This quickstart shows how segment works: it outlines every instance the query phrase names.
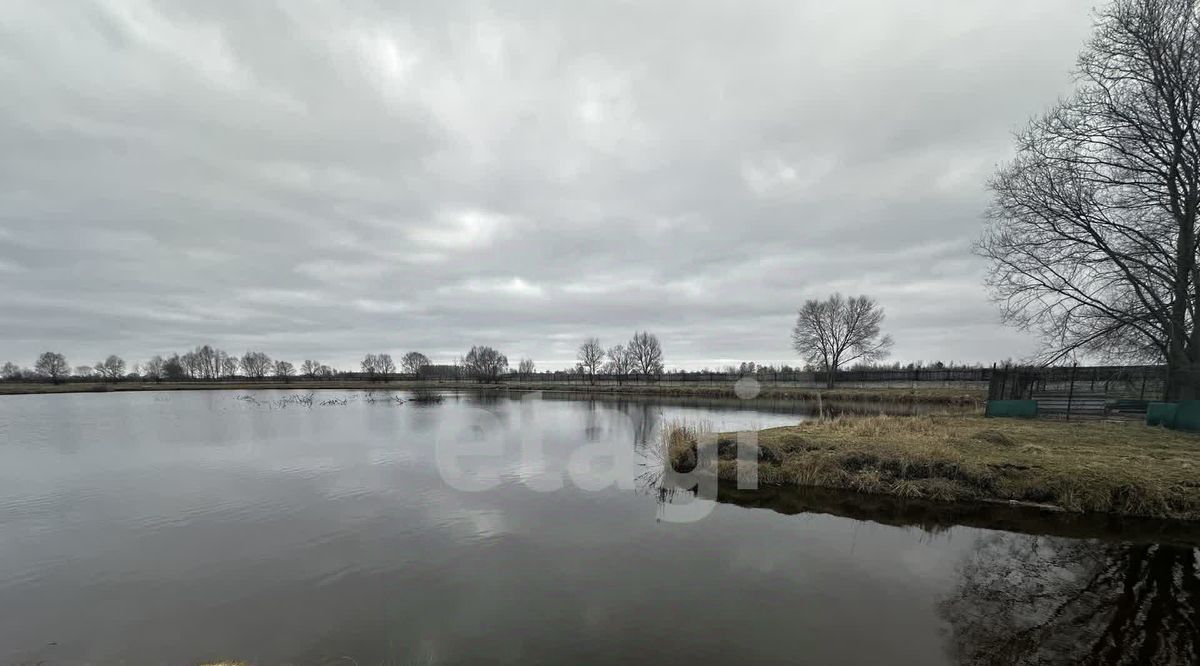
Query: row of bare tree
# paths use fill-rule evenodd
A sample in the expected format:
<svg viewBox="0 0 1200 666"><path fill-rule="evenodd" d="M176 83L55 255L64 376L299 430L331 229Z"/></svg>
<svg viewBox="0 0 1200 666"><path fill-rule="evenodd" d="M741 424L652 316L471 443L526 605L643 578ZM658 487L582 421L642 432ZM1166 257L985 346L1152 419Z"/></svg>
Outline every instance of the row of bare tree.
<svg viewBox="0 0 1200 666"><path fill-rule="evenodd" d="M39 356L32 369L24 369L10 362L0 367L0 379L10 380L38 378L59 382L70 376L83 377L97 377L107 380L115 380L130 376L152 380L215 379L237 376L263 378L271 376L285 378L294 376L298 373L291 362L272 359L261 351L248 351L239 358L206 344L183 354L174 354L168 357L157 355L141 364L135 364L127 374L125 360L114 354L91 366L77 366L72 371L63 353L45 352ZM314 360L305 360L300 369L300 374L313 378L333 376L335 370Z"/></svg>
<svg viewBox="0 0 1200 666"><path fill-rule="evenodd" d="M883 319L883 312L874 301L864 296L846 299L837 294L824 301L808 301L801 310L793 335L795 346L812 364L835 371L843 365L856 361L872 361L883 357L892 343L890 337L879 338L879 326ZM269 377L289 378L297 374L297 368L289 361L271 359L264 351L248 351L239 358L211 345L201 345L190 351L165 357L158 355L133 368L129 375L151 380L214 379L241 376L259 379ZM627 343L605 348L597 337L588 338L578 347L576 372L592 377L601 372L612 375L658 375L664 372L662 345L655 334L644 331L635 333ZM38 359L32 372L7 362L0 371L2 379L41 378L58 381L72 375L83 377L98 376L107 380L115 380L126 376L126 362L114 354L92 366L79 366L72 372L64 356L55 352L45 352ZM496 379L508 370L508 358L490 346L473 346L458 364L467 375L484 381ZM369 353L360 362L361 371L371 377L386 379L397 372L397 367L389 353ZM402 357L400 369L406 374L416 375L431 364L429 357L413 350ZM336 371L310 358L301 364L298 374L311 378L332 377ZM516 370L524 375L534 373L535 365L533 359L521 359Z"/></svg>
<svg viewBox="0 0 1200 666"><path fill-rule="evenodd" d="M598 338L590 337L581 344L576 353L577 362L576 371L593 378L599 372L616 375L638 374L647 375L657 375L662 373L664 368L662 347L656 335L648 332L637 332L626 345L619 344L605 349Z"/></svg>

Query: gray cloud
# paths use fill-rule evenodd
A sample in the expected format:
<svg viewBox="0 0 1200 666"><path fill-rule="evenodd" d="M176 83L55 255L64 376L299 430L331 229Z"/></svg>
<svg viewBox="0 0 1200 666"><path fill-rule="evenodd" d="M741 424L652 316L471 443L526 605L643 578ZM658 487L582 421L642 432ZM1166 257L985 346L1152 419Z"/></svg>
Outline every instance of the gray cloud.
<svg viewBox="0 0 1200 666"><path fill-rule="evenodd" d="M1090 29L1090 0L763 2L277 2L27 2L9 3L0 31L0 79L7 98L0 110L0 301L0 358L31 364L34 354L51 347L82 363L116 352L133 360L209 342L238 352L253 347L286 358L318 357L348 367L364 352L418 349L446 361L478 342L552 366L570 363L579 338L595 334L611 345L644 328L660 333L671 366L699 367L729 360L793 361L788 333L799 302L836 290L873 294L885 305L898 358L985 361L1027 353L1031 340L1003 327L980 285L982 264L968 254L988 199L982 183L1010 153L1009 132L1066 89L1073 60Z"/></svg>

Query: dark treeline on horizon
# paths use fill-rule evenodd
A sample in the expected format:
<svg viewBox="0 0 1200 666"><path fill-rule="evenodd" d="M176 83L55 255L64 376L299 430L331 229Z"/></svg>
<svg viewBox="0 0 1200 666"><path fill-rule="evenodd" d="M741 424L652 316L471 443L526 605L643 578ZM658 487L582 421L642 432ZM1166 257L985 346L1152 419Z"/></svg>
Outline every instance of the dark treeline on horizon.
<svg viewBox="0 0 1200 666"><path fill-rule="evenodd" d="M794 365L762 363L751 361L690 370L666 368L659 363L647 372L626 362L606 360L590 369L585 363L557 370L537 369L534 359L523 359L512 368L503 354L489 347L474 347L465 355L448 364L436 364L419 352L408 352L397 365L388 353L366 353L357 370L342 370L309 358L297 365L289 361L273 359L263 351L248 351L239 357L207 344L181 354L157 355L144 362L129 365L119 356L111 355L92 365L71 366L64 354L44 351L30 367L22 367L10 361L0 366L0 381L65 381L93 380L113 382L123 380L168 381L209 381L239 379L310 379L359 378L383 380L398 378L498 379L504 376L537 377L571 376L594 377L634 376L649 377L668 375L683 376L715 375L768 378L773 376L824 372L824 368L808 363ZM910 372L916 370L983 370L992 364L945 362L939 360L930 362L859 363L839 372Z"/></svg>

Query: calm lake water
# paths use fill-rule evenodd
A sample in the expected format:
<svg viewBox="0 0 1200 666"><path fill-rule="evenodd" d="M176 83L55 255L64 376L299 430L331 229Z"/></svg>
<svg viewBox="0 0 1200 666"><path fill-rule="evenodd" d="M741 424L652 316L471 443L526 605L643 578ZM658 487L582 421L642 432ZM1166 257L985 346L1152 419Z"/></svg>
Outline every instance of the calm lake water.
<svg viewBox="0 0 1200 666"><path fill-rule="evenodd" d="M949 663L1196 663L1200 648L1200 561L1188 538L1154 525L1126 524L1122 541L1096 520L997 510L916 504L826 492L727 492L695 522L672 522L656 488L645 485L655 457L644 453L664 422L682 419L726 430L790 424L803 418L798 407L714 401L705 404L452 395L439 405L393 404L382 393L316 392L311 407L287 401L292 392L258 391L94 394L0 397L0 664L192 664L227 658L265 664L690 663L934 664ZM474 447L447 472L446 453L465 442Z"/></svg>

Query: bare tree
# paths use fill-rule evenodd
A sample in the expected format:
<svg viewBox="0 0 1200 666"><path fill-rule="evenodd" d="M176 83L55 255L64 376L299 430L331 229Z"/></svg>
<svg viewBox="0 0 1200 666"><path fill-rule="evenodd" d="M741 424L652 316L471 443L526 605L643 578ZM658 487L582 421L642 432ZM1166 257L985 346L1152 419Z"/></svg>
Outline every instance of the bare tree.
<svg viewBox="0 0 1200 666"><path fill-rule="evenodd" d="M647 375L655 375L663 373L663 355L660 343L655 335L647 332L636 333L628 344L626 352L632 365L632 371Z"/></svg>
<svg viewBox="0 0 1200 666"><path fill-rule="evenodd" d="M95 373L95 369L92 366L83 365L75 367L73 371L73 375L77 377L90 377Z"/></svg>
<svg viewBox="0 0 1200 666"><path fill-rule="evenodd" d="M240 366L246 376L254 378L264 378L271 371L272 365L271 359L264 352L254 352L248 351L241 357Z"/></svg>
<svg viewBox="0 0 1200 666"><path fill-rule="evenodd" d="M295 366L290 362L282 360L278 360L274 362L273 369L274 376L286 379L292 377L295 373Z"/></svg>
<svg viewBox="0 0 1200 666"><path fill-rule="evenodd" d="M204 345L200 347L195 350L196 357L195 359L198 375L206 379L213 379L218 378L221 374L223 363L222 352L208 345Z"/></svg>
<svg viewBox="0 0 1200 666"><path fill-rule="evenodd" d="M300 373L311 379L316 378L320 373L321 365L318 361L309 359L304 361L301 365Z"/></svg>
<svg viewBox="0 0 1200 666"><path fill-rule="evenodd" d="M223 376L231 376L236 374L238 365L238 359L221 350L208 345L202 345L187 353L179 358L180 366L188 377L199 379L216 379Z"/></svg>
<svg viewBox="0 0 1200 666"><path fill-rule="evenodd" d="M161 355L156 355L143 364L143 377L157 381L162 379L164 375L164 367L166 363Z"/></svg>
<svg viewBox="0 0 1200 666"><path fill-rule="evenodd" d="M473 346L463 360L463 366L470 375L481 381L494 381L508 368L508 359L502 354L489 346Z"/></svg>
<svg viewBox="0 0 1200 666"><path fill-rule="evenodd" d="M225 377L233 377L237 375L239 364L239 359L222 351L218 351L219 356L220 376Z"/></svg>
<svg viewBox="0 0 1200 666"><path fill-rule="evenodd" d="M38 358L35 363L34 369L37 374L52 381L56 384L69 375L70 370L65 356L60 353L50 352L44 352Z"/></svg>
<svg viewBox="0 0 1200 666"><path fill-rule="evenodd" d="M195 352L187 352L178 357L178 363L182 377L195 378L199 376L197 370L198 364Z"/></svg>
<svg viewBox="0 0 1200 666"><path fill-rule="evenodd" d="M385 380L395 372L395 365L389 354L367 354L360 364L363 372L374 378L377 374Z"/></svg>
<svg viewBox="0 0 1200 666"><path fill-rule="evenodd" d="M518 372L523 375L527 375L532 374L535 370L535 362L531 359L525 358L520 360L518 367Z"/></svg>
<svg viewBox="0 0 1200 666"><path fill-rule="evenodd" d="M189 375L183 357L177 354L173 354L170 358L165 360L163 366L163 377L172 380L179 380L187 378Z"/></svg>
<svg viewBox="0 0 1200 666"><path fill-rule="evenodd" d="M389 354L384 353L377 355L376 360L378 372L383 376L385 381L387 381L391 375L395 374L396 368L395 364Z"/></svg>
<svg viewBox="0 0 1200 666"><path fill-rule="evenodd" d="M632 359L624 345L616 345L606 350L606 363L604 367L605 371L610 374L623 375L629 375L633 370L633 364Z"/></svg>
<svg viewBox="0 0 1200 666"><path fill-rule="evenodd" d="M1046 343L1040 359L1048 364L1080 352L1105 358L1165 361L1169 369L1168 399L1200 398L1200 331L1197 327L1198 242L1196 224L1200 203L1200 10L1192 0L1117 0L1099 13L1096 33L1078 60L1078 89L1017 135L1018 156L989 183L994 196L989 225L976 249L993 264L989 285L1008 322L1040 333Z"/></svg>
<svg viewBox="0 0 1200 666"><path fill-rule="evenodd" d="M809 299L801 307L792 333L793 347L807 362L816 366L827 374L827 386L832 389L838 368L853 362L874 362L886 357L893 343L890 336L881 335L881 325L884 319L884 312L872 298L865 296L845 298L839 292L824 300Z"/></svg>
<svg viewBox="0 0 1200 666"><path fill-rule="evenodd" d="M0 370L0 379L9 380L13 380L22 378L23 374L22 370L15 364L11 362L6 362Z"/></svg>
<svg viewBox="0 0 1200 666"><path fill-rule="evenodd" d="M402 358L401 364L403 371L407 374L417 375L422 368L431 364L429 358L419 352L414 351L406 353Z"/></svg>
<svg viewBox="0 0 1200 666"><path fill-rule="evenodd" d="M598 338L592 337L585 340L578 349L577 354L577 359L584 372L588 374L590 382L594 383L594 378L597 371L601 365L604 359L605 353Z"/></svg>
<svg viewBox="0 0 1200 666"><path fill-rule="evenodd" d="M109 381L114 381L120 378L124 375L126 365L124 360L115 355L110 355L106 359L95 364L94 369L99 376Z"/></svg>

